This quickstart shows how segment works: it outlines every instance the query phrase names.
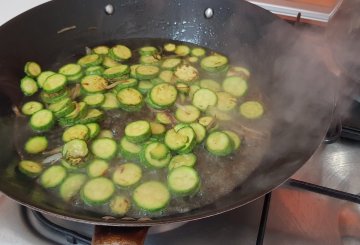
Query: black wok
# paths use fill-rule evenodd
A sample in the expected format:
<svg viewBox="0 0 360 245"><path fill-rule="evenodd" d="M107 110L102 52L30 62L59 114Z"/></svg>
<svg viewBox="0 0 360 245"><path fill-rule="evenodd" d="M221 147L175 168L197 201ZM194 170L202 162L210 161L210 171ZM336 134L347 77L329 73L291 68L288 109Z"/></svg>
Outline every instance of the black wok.
<svg viewBox="0 0 360 245"><path fill-rule="evenodd" d="M289 25L270 13L244 1L228 0L221 1L209 0L196 1L136 0L109 1L95 0L57 0L39 6L13 19L0 28L0 101L1 113L0 142L2 142L0 160L0 190L20 203L33 209L67 219L99 225L116 226L149 226L173 222L190 221L221 213L243 205L269 192L287 179L307 161L322 141L330 124L333 108L333 94L321 90L315 87L311 88L313 94L319 93L318 99L299 98L298 93L307 94L306 90L286 86L286 84L299 84L309 80L318 80L317 74L313 76L305 70L302 79L286 76L286 72L281 70L285 55L297 42L298 33ZM35 60L48 68L55 67L60 63L83 54L85 47L106 43L114 44L128 38L162 38L190 42L224 53L234 60L244 63L251 68L254 80L258 81L262 93L266 95L269 102L268 109L273 114L269 142L260 163L252 173L230 193L220 198L212 204L183 213L146 220L123 220L119 219L107 220L95 213L79 208L70 208L61 202L55 204L51 202L43 189L35 186L32 181L18 173L15 166L19 159L14 146L14 134L21 133L13 128L15 117L11 110L11 105L19 105L22 98L19 88L19 81L23 75L23 64L29 60ZM329 81L333 79L319 60L315 68ZM105 14L104 8L107 3L113 4L115 10L112 15ZM210 7L215 12L211 19L205 18L204 11ZM298 103L288 103L295 98ZM298 64L303 64L300 56ZM279 32L272 33L273 29Z"/></svg>

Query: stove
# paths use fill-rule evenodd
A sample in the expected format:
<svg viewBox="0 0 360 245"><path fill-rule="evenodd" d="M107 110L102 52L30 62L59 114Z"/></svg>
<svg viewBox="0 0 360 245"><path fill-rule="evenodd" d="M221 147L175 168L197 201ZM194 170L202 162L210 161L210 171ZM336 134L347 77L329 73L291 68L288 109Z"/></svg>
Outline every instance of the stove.
<svg viewBox="0 0 360 245"><path fill-rule="evenodd" d="M216 216L197 221L152 227L145 241L145 245L187 244L191 245L205 244L210 245L225 244L229 245L250 244L286 245L290 244L309 245L316 244L337 245L360 244L360 173L360 142L348 139L360 139L360 116L360 105L354 100L353 110L350 117L343 120L344 124L342 138L338 139L340 123L335 121L326 141L317 150L310 160L290 179L274 191L238 209ZM0 193L0 245L18 244L22 245L73 244L90 244L94 227L91 225L68 221L44 215L21 206ZM302 18L303 22L312 21L326 23L341 4L342 0L323 0L319 1L297 0L264 0L252 1L248 0L286 18ZM0 1L0 25L22 12L46 1L47 0L13 0L8 2Z"/></svg>

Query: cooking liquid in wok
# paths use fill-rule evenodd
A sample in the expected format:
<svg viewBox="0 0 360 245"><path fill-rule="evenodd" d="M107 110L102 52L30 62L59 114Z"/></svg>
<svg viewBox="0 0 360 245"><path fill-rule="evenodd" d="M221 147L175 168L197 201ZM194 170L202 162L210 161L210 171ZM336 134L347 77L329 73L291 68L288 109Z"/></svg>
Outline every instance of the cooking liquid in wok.
<svg viewBox="0 0 360 245"><path fill-rule="evenodd" d="M149 212L139 209L132 201L132 191L140 184L150 180L157 180L167 184L168 167L154 170L145 167L138 161L132 161L126 160L119 156L110 161L110 167L104 176L111 179L115 167L122 163L135 162L142 168L143 174L139 183L129 188L116 188L116 194L124 195L132 202L130 210L122 217L118 217L112 213L107 203L99 206L91 206L84 203L79 194L64 205L66 209L75 211L81 209L90 210L100 216L113 216L118 218L133 218L165 216L177 213L182 213L212 203L221 197L229 193L236 187L241 187L241 183L250 175L259 164L266 149L269 129L269 113L266 106L266 101L260 93L255 81L250 78L248 82L249 89L245 95L237 99L237 106L230 114L232 119L228 121L216 120L220 130L231 130L237 133L242 139L240 148L230 155L223 157L217 157L210 154L204 147L204 142L195 147L193 153L198 157L194 167L199 173L201 180L200 188L194 195L182 197L172 194L170 202L165 209L155 212ZM104 120L100 122L101 128L111 130L117 143L124 135L124 129L128 123L139 120L155 121L155 110L151 109L145 104L139 112L127 112L119 109L104 111L106 115ZM16 147L22 160L32 160L40 163L50 156L45 154L29 155L24 150L24 145L29 137L36 135L28 125L29 118L18 117L16 124ZM139 63L139 55L137 51L141 46L153 46L161 50L165 43L174 43L178 45L184 44L192 48L196 45L170 40L146 39L137 39L135 40L122 40L118 42L127 46L132 50L132 58L124 63L130 65ZM260 119L252 120L244 119L239 113L239 106L243 101L254 100L262 102L265 106L265 113ZM48 132L39 134L46 136L49 141L47 151L60 147L64 144L61 139L64 129L57 125ZM59 197L59 186L52 189L46 189L39 186L38 177L32 181L37 188L41 188L48 197L47 202L53 202L56 207L60 203L66 203ZM212 78L199 67L201 57L198 62L190 64L200 71L200 79L210 78L218 81L220 85L226 76L226 72ZM59 67L71 62L76 64L76 58L53 66L51 70L57 71ZM246 64L246 60L234 61L229 60L230 67L241 64ZM52 165L61 165L61 160L57 160L44 164L44 169ZM75 170L68 170L68 173L75 172L86 173L86 166ZM33 100L41 101L37 94L29 98L25 98L26 101ZM183 102L178 98L177 104L192 104L189 100ZM174 53L162 52L162 56L174 56ZM214 51L206 49L206 55L214 54ZM35 188L35 186L24 186L24 188ZM21 175L20 171L16 170L15 174ZM76 100L81 102L81 95ZM173 126L166 126L168 130ZM10 168L17 168L13 164ZM41 66L46 67L46 63ZM201 116L206 115L202 112Z"/></svg>

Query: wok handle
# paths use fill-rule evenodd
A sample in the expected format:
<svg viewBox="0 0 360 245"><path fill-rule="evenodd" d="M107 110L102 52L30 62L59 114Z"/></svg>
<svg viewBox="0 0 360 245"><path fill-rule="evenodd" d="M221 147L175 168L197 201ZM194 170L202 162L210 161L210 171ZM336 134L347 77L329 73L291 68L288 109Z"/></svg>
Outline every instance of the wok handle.
<svg viewBox="0 0 360 245"><path fill-rule="evenodd" d="M144 244L144 243L149 227L125 227L103 226L95 226L94 234L92 240L92 245L140 245Z"/></svg>

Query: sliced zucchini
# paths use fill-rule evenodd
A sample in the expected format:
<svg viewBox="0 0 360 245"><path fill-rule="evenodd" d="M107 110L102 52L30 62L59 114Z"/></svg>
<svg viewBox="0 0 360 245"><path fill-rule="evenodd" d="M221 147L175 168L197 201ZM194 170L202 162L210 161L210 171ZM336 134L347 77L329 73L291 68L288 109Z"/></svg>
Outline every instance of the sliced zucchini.
<svg viewBox="0 0 360 245"><path fill-rule="evenodd" d="M185 45L178 45L177 47L176 45L175 54L176 54L180 56L185 56L189 55L191 51L189 47Z"/></svg>
<svg viewBox="0 0 360 245"><path fill-rule="evenodd" d="M65 142L68 142L75 139L85 140L89 139L90 130L89 129L86 125L80 124L78 124L66 129L63 134L62 136L62 140Z"/></svg>
<svg viewBox="0 0 360 245"><path fill-rule="evenodd" d="M112 179L115 184L121 187L129 187L134 185L137 184L140 180L142 176L142 171L140 167L137 164L133 163L126 163L120 165L116 167L115 171L113 172Z"/></svg>
<svg viewBox="0 0 360 245"><path fill-rule="evenodd" d="M30 116L42 109L43 109L43 105L39 102L35 101L28 101L30 102L26 102L22 107L21 110L24 115Z"/></svg>
<svg viewBox="0 0 360 245"><path fill-rule="evenodd" d="M22 91L25 96L30 96L34 94L38 91L38 87L36 81L32 78L27 76L22 79L21 78L20 87Z"/></svg>
<svg viewBox="0 0 360 245"><path fill-rule="evenodd" d="M248 80L249 79L251 74L249 70L247 68L239 66L233 66L235 67L230 67L230 68L227 73L226 76L239 76L243 78L244 80Z"/></svg>
<svg viewBox="0 0 360 245"><path fill-rule="evenodd" d="M52 188L56 187L62 183L65 178L67 174L66 170L63 166L57 165L53 165L44 171L40 177L40 183L43 187L48 188Z"/></svg>
<svg viewBox="0 0 360 245"><path fill-rule="evenodd" d="M43 102L51 104L54 103L58 102L63 99L69 97L69 95L68 91L64 89L64 90L54 93L47 93L43 91L40 93L40 97Z"/></svg>
<svg viewBox="0 0 360 245"><path fill-rule="evenodd" d="M234 76L232 77L227 77L223 82L222 86L224 91L236 97L240 97L244 95L247 92L248 88L247 82L243 79L244 78Z"/></svg>
<svg viewBox="0 0 360 245"><path fill-rule="evenodd" d="M24 69L24 73L25 72L27 76L32 77L38 77L41 73L41 68L39 64L35 62L31 61L27 62L26 62Z"/></svg>
<svg viewBox="0 0 360 245"><path fill-rule="evenodd" d="M153 86L154 86L152 82L148 80L143 80L138 83L138 89L141 93L145 95L150 91Z"/></svg>
<svg viewBox="0 0 360 245"><path fill-rule="evenodd" d="M141 151L141 146L133 143L129 142L126 137L123 137L120 142L119 147L119 149L121 156L128 160L135 160L139 158L139 154Z"/></svg>
<svg viewBox="0 0 360 245"><path fill-rule="evenodd" d="M100 132L100 125L97 123L87 123L86 125L89 129L89 139L93 139L93 138L97 137Z"/></svg>
<svg viewBox="0 0 360 245"><path fill-rule="evenodd" d="M186 105L182 106L178 106L178 107L175 113L175 116L178 121L185 123L189 123L194 122L200 117L200 113L199 109L194 106L190 105Z"/></svg>
<svg viewBox="0 0 360 245"><path fill-rule="evenodd" d="M230 121L232 119L232 115L227 112L219 110L218 108L213 106L209 106L206 112L207 112L208 115L210 115L218 120L223 121Z"/></svg>
<svg viewBox="0 0 360 245"><path fill-rule="evenodd" d="M171 160L168 166L168 168L170 171L176 168L183 166L193 167L195 164L197 160L197 159L196 155L192 153L187 153L189 154L182 154L174 156Z"/></svg>
<svg viewBox="0 0 360 245"><path fill-rule="evenodd" d="M103 60L101 56L97 54L89 54L79 59L77 63L81 66L85 68L92 66L97 66L101 64Z"/></svg>
<svg viewBox="0 0 360 245"><path fill-rule="evenodd" d="M159 123L163 124L168 125L172 123L172 119L170 115L168 113L164 112L159 112L157 113L156 114L156 119Z"/></svg>
<svg viewBox="0 0 360 245"><path fill-rule="evenodd" d="M156 181L149 181L140 185L134 190L133 195L133 199L136 205L142 209L147 210L145 211L153 212L158 211L165 208L169 202L170 200L170 194L166 186L160 182Z"/></svg>
<svg viewBox="0 0 360 245"><path fill-rule="evenodd" d="M106 68L108 68L120 65L120 63L119 63L113 59L107 56L104 56L102 63L102 65Z"/></svg>
<svg viewBox="0 0 360 245"><path fill-rule="evenodd" d="M95 47L91 50L96 54L101 55L107 55L109 51L109 47L102 45L99 46Z"/></svg>
<svg viewBox="0 0 360 245"><path fill-rule="evenodd" d="M190 56L192 57L188 57L187 60L188 62L192 63L196 63L200 60L199 59L198 57Z"/></svg>
<svg viewBox="0 0 360 245"><path fill-rule="evenodd" d="M177 90L173 85L166 83L161 83L159 84L154 86L149 93L149 97L152 103L161 108L164 109L171 107L175 102L177 98Z"/></svg>
<svg viewBox="0 0 360 245"><path fill-rule="evenodd" d="M128 88L133 88L137 87L138 83L138 81L137 80L133 78L128 78L130 79L127 79L119 81L117 82L121 82L112 90L116 93L120 91L121 89Z"/></svg>
<svg viewBox="0 0 360 245"><path fill-rule="evenodd" d="M165 144L157 142L152 142L145 144L140 154L140 161L146 166L152 168L162 168L166 167L169 163L171 159L171 155L169 150Z"/></svg>
<svg viewBox="0 0 360 245"><path fill-rule="evenodd" d="M117 145L115 141L115 140L108 138L98 138L92 142L91 149L92 153L96 156L101 159L110 160L116 156L117 150Z"/></svg>
<svg viewBox="0 0 360 245"><path fill-rule="evenodd" d="M247 101L243 103L240 106L239 110L241 115L246 118L249 119L255 119L259 118L263 115L264 111L262 104L256 101Z"/></svg>
<svg viewBox="0 0 360 245"><path fill-rule="evenodd" d="M198 85L192 84L194 85L190 85L189 95L189 99L192 100L194 95L201 87Z"/></svg>
<svg viewBox="0 0 360 245"><path fill-rule="evenodd" d="M109 168L109 163L104 160L100 159L94 159L92 162L91 161L87 167L87 174L92 178L103 176L105 175Z"/></svg>
<svg viewBox="0 0 360 245"><path fill-rule="evenodd" d="M228 135L232 142L233 147L233 151L235 151L239 149L241 143L241 139L240 138L235 132L228 130L224 130L223 132Z"/></svg>
<svg viewBox="0 0 360 245"><path fill-rule="evenodd" d="M127 138L127 140L133 143L141 143L146 141L151 135L151 128L149 122L142 120L138 120L140 121L136 121L132 122L125 127L125 134Z"/></svg>
<svg viewBox="0 0 360 245"><path fill-rule="evenodd" d="M86 142L83 140L75 139L68 142L63 146L62 151L63 158L67 160L71 164L77 165L83 162L85 158L88 154L88 148Z"/></svg>
<svg viewBox="0 0 360 245"><path fill-rule="evenodd" d="M179 82L183 82L188 83L196 81L199 77L199 73L197 69L195 67L188 64L184 64L176 68L176 70L174 73L175 76Z"/></svg>
<svg viewBox="0 0 360 245"><path fill-rule="evenodd" d="M183 61L179 58L168 58L164 60L161 65L161 68L165 70L175 70L182 62Z"/></svg>
<svg viewBox="0 0 360 245"><path fill-rule="evenodd" d="M109 79L113 79L121 77L129 73L130 71L130 69L128 65L120 64L121 65L110 67L112 68L107 68L103 73L104 78Z"/></svg>
<svg viewBox="0 0 360 245"><path fill-rule="evenodd" d="M34 136L27 140L27 141L24 148L27 153L32 154L37 154L43 152L48 146L48 141L46 137L44 136Z"/></svg>
<svg viewBox="0 0 360 245"><path fill-rule="evenodd" d="M141 56L150 56L158 53L158 51L156 47L150 46L143 46L145 47L141 47L139 50L139 52Z"/></svg>
<svg viewBox="0 0 360 245"><path fill-rule="evenodd" d="M54 113L60 112L62 110L67 106L71 104L72 102L70 98L66 97L61 100L55 103L49 105L48 108L50 110Z"/></svg>
<svg viewBox="0 0 360 245"><path fill-rule="evenodd" d="M55 74L55 72L51 71L43 71L37 78L37 83L39 88L43 88L42 87L48 77Z"/></svg>
<svg viewBox="0 0 360 245"><path fill-rule="evenodd" d="M216 118L212 116L205 116L200 118L199 118L198 122L203 126L206 128L207 128L216 122Z"/></svg>
<svg viewBox="0 0 360 245"><path fill-rule="evenodd" d="M173 72L171 71L165 70L161 72L160 71L159 78L160 79L164 82L171 83L173 82Z"/></svg>
<svg viewBox="0 0 360 245"><path fill-rule="evenodd" d="M97 75L101 76L103 74L104 70L105 69L101 66L93 66L86 68L85 73L85 75Z"/></svg>
<svg viewBox="0 0 360 245"><path fill-rule="evenodd" d="M50 110L44 109L38 111L31 116L30 123L31 128L35 131L42 132L48 131L49 130L53 127L55 123L55 119L53 114Z"/></svg>
<svg viewBox="0 0 360 245"><path fill-rule="evenodd" d="M217 103L217 107L220 111L224 111L226 112L231 111L236 107L237 103L237 99L230 94L226 92L218 92L217 95L218 100Z"/></svg>
<svg viewBox="0 0 360 245"><path fill-rule="evenodd" d="M152 79L157 77L160 71L159 67L152 65L138 65L136 69L136 78L139 79L143 80Z"/></svg>
<svg viewBox="0 0 360 245"><path fill-rule="evenodd" d="M55 74L50 76L49 76L44 83L42 88L43 88L44 91L48 93L55 93L63 90L67 84L67 77L61 74Z"/></svg>
<svg viewBox="0 0 360 245"><path fill-rule="evenodd" d="M205 49L197 47L198 48L193 48L191 51L191 55L196 57L200 57L205 56L206 52Z"/></svg>
<svg viewBox="0 0 360 245"><path fill-rule="evenodd" d="M151 65L158 66L160 64L161 56L159 55L154 55L150 56L141 56L139 60L140 63L146 65Z"/></svg>
<svg viewBox="0 0 360 245"><path fill-rule="evenodd" d="M113 93L109 92L104 94L105 98L104 102L101 104L101 108L105 110L111 110L119 108L120 106L119 102L116 95Z"/></svg>
<svg viewBox="0 0 360 245"><path fill-rule="evenodd" d="M181 166L171 170L168 176L167 181L169 188L171 192L177 195L185 196L193 194L199 189L200 182L200 178L196 170L195 170L191 167L185 166Z"/></svg>
<svg viewBox="0 0 360 245"><path fill-rule="evenodd" d="M114 137L113 132L110 130L109 130L104 129L100 131L98 137L99 138L108 138L113 139Z"/></svg>
<svg viewBox="0 0 360 245"><path fill-rule="evenodd" d="M171 129L166 132L164 140L165 143L171 150L176 151L177 151L184 148L189 140L187 136L179 133L174 130L176 129Z"/></svg>
<svg viewBox="0 0 360 245"><path fill-rule="evenodd" d="M76 123L83 124L93 123L98 122L102 120L104 116L104 113L101 111L97 109L89 109L83 118L82 116L81 119L75 121Z"/></svg>
<svg viewBox="0 0 360 245"><path fill-rule="evenodd" d="M54 112L55 117L60 118L65 116L69 114L75 110L76 108L76 104L77 106L76 102L71 102L71 100L68 98L63 98L65 99L61 100L62 101L68 100L70 101L70 103L65 105L63 108L58 111ZM60 103L60 101L59 102L57 103ZM50 107L49 108L50 110Z"/></svg>
<svg viewBox="0 0 360 245"><path fill-rule="evenodd" d="M133 88L124 88L119 91L116 96L119 102L119 107L124 110L129 112L134 111L138 111L142 108L143 104L144 103L142 94L137 90Z"/></svg>
<svg viewBox="0 0 360 245"><path fill-rule="evenodd" d="M132 57L132 53L130 49L127 47L123 45L117 45L115 46L109 50L109 54L108 55L113 59L117 61L124 61L129 59Z"/></svg>
<svg viewBox="0 0 360 245"><path fill-rule="evenodd" d="M220 84L214 80L210 79L202 79L200 82L200 87L203 88L209 89L215 92L221 91L222 89Z"/></svg>
<svg viewBox="0 0 360 245"><path fill-rule="evenodd" d="M224 70L228 65L228 58L224 56L220 55L211 55L202 59L200 63L201 68L209 72L219 72Z"/></svg>
<svg viewBox="0 0 360 245"><path fill-rule="evenodd" d="M27 160L21 160L18 166L20 172L30 177L36 177L42 173L43 169L42 165L36 162Z"/></svg>
<svg viewBox="0 0 360 245"><path fill-rule="evenodd" d="M216 156L225 156L229 155L232 151L233 150L233 146L230 138L226 133L215 131L217 132L214 132L210 133L206 140L205 146L208 151L212 154Z"/></svg>
<svg viewBox="0 0 360 245"><path fill-rule="evenodd" d="M165 45L164 43L164 47L163 45L165 51L168 52L174 52L176 49L176 45L172 43L166 43Z"/></svg>
<svg viewBox="0 0 360 245"><path fill-rule="evenodd" d="M59 69L59 73L65 76L70 81L76 81L79 74L83 75L82 74L82 69L80 65L79 64L75 64L71 63L63 66Z"/></svg>
<svg viewBox="0 0 360 245"><path fill-rule="evenodd" d="M81 191L81 196L84 202L89 205L102 205L109 201L115 192L115 187L113 183L110 179L103 177L98 177L96 178L90 179L90 180L86 182Z"/></svg>
<svg viewBox="0 0 360 245"><path fill-rule="evenodd" d="M153 137L157 139L161 139L165 134L166 130L165 126L162 124L154 122L150 122L150 124L152 136Z"/></svg>
<svg viewBox="0 0 360 245"><path fill-rule="evenodd" d="M72 76L68 76L67 79L69 82L74 83L79 83L77 82L81 81L81 79L83 76L83 72L81 72Z"/></svg>
<svg viewBox="0 0 360 245"><path fill-rule="evenodd" d="M85 182L86 180L86 175L79 173L75 173L77 174L73 174L67 177L61 185L60 188L60 195L64 201L69 201L78 194L81 188Z"/></svg>
<svg viewBox="0 0 360 245"><path fill-rule="evenodd" d="M206 128L204 126L199 123L191 123L190 126L194 131L196 136L196 142L199 144L200 143L205 139L206 135Z"/></svg>
<svg viewBox="0 0 360 245"><path fill-rule="evenodd" d="M195 92L195 93L192 100L192 104L196 107L202 111L205 111L209 106L213 106L216 105L217 101L217 96L212 90L202 88Z"/></svg>
<svg viewBox="0 0 360 245"><path fill-rule="evenodd" d="M177 134L181 135L186 136L187 140L186 144L180 149L176 151L179 153L190 153L194 148L196 144L196 135L194 131L191 127L187 126L183 127L181 127L177 132Z"/></svg>
<svg viewBox="0 0 360 245"><path fill-rule="evenodd" d="M133 64L135 65L131 65L130 68L130 77L133 78L137 78L136 71L136 69L142 64Z"/></svg>
<svg viewBox="0 0 360 245"><path fill-rule="evenodd" d="M176 88L180 93L184 94L188 94L190 90L190 86L187 84L183 82L177 82L175 86L176 86Z"/></svg>
<svg viewBox="0 0 360 245"><path fill-rule="evenodd" d="M59 118L59 124L64 127L73 126L73 125L78 123L80 124L89 123L81 121L88 112L87 104L84 102L78 102L80 103L75 103L75 108L73 111L61 118Z"/></svg>
<svg viewBox="0 0 360 245"><path fill-rule="evenodd" d="M127 197L120 195L118 195L111 199L111 200L109 205L111 210L112 214L119 216L123 216L124 215L129 211L131 207L131 203L129 199Z"/></svg>
<svg viewBox="0 0 360 245"><path fill-rule="evenodd" d="M95 94L90 94L84 97L83 101L88 105L93 107L97 107L102 105L105 100L105 98L104 94L100 93L93 93Z"/></svg>
<svg viewBox="0 0 360 245"><path fill-rule="evenodd" d="M81 81L81 85L84 90L88 93L95 93L104 91L108 85L107 81L102 77L97 75L87 75L89 76L85 76Z"/></svg>

